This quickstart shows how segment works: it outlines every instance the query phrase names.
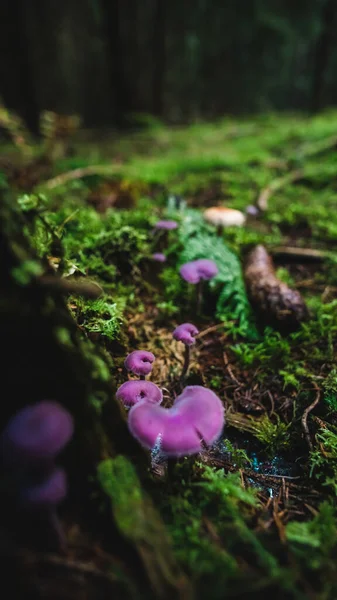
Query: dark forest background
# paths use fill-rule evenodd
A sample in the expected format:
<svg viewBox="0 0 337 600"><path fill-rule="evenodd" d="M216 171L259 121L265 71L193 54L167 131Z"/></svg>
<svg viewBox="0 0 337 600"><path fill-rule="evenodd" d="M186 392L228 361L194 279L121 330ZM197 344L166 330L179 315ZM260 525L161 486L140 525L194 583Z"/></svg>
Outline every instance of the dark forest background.
<svg viewBox="0 0 337 600"><path fill-rule="evenodd" d="M242 114L255 111L294 109L312 111L337 103L337 0L37 0L0 0L0 94L8 108L19 112L33 130L37 129L38 115L44 110L81 115L86 126L122 125L135 113L154 114L176 124L201 116L207 118L226 113Z"/></svg>

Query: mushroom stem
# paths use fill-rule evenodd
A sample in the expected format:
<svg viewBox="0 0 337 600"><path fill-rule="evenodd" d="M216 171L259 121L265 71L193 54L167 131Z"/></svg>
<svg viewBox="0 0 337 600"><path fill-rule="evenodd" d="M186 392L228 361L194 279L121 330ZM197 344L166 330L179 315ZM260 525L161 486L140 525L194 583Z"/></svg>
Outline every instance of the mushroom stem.
<svg viewBox="0 0 337 600"><path fill-rule="evenodd" d="M50 544L53 549L54 550L59 552L65 554L67 550L67 544L66 537L59 518L57 512L56 507L52 507L46 507L44 514L44 518L46 525L47 532L46 530L47 537L50 541Z"/></svg>
<svg viewBox="0 0 337 600"><path fill-rule="evenodd" d="M218 226L217 224L216 231L217 234L220 238L222 235L223 229L223 225L219 224Z"/></svg>
<svg viewBox="0 0 337 600"><path fill-rule="evenodd" d="M200 314L201 310L203 294L203 280L201 280L197 283L196 288L197 288L196 293L197 291L196 308L197 314Z"/></svg>
<svg viewBox="0 0 337 600"><path fill-rule="evenodd" d="M175 470L176 466L178 463L178 458L176 457L169 457L167 463L167 479L172 482L174 480L175 474Z"/></svg>
<svg viewBox="0 0 337 600"><path fill-rule="evenodd" d="M183 369L181 375L181 380L183 380L186 376L187 375L190 363L190 359L191 353L190 346L186 344L185 347L184 360Z"/></svg>

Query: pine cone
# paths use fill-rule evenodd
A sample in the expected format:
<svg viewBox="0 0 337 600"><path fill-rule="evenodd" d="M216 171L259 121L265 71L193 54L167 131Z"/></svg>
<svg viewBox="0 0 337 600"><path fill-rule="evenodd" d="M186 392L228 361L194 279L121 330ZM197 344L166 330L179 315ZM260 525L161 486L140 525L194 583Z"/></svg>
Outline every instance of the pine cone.
<svg viewBox="0 0 337 600"><path fill-rule="evenodd" d="M248 257L245 270L245 276L248 292L252 303L263 320L272 323L282 323L284 326L293 328L297 326L308 317L308 310L300 293L296 290L291 289L287 284L279 280L276 276L273 261L264 246L259 245L251 251Z"/></svg>

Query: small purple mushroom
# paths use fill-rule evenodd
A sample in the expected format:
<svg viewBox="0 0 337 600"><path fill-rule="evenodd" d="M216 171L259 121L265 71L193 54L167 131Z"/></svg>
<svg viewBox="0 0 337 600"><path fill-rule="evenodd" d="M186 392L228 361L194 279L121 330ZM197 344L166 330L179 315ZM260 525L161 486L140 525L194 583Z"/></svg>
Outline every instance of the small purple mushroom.
<svg viewBox="0 0 337 600"><path fill-rule="evenodd" d="M175 457L194 454L202 450L203 444L212 445L221 435L225 421L223 404L213 391L201 386L187 386L176 399L172 407L167 409L157 405L148 403L143 401L137 404L130 410L128 422L130 432L145 448L154 449L160 440L160 450L170 457Z"/></svg>
<svg viewBox="0 0 337 600"><path fill-rule="evenodd" d="M184 363L181 378L182 379L186 376L189 368L191 351L190 347L196 342L195 338L193 337L199 333L198 329L191 323L183 323L176 328L173 332L173 337L178 341L182 342L185 346L185 352Z"/></svg>
<svg viewBox="0 0 337 600"><path fill-rule="evenodd" d="M160 263L166 262L167 258L166 257L163 253L154 253L152 256L153 260L154 260L158 262L162 262Z"/></svg>
<svg viewBox="0 0 337 600"><path fill-rule="evenodd" d="M202 285L204 280L210 280L218 274L218 268L215 262L211 260L207 259L200 259L183 264L180 269L180 274L185 281L189 283L197 285L197 312L201 311L200 310L202 299Z"/></svg>
<svg viewBox="0 0 337 600"><path fill-rule="evenodd" d="M127 357L124 363L126 369L131 372L137 375L142 379L152 371L152 364L155 360L155 356L151 352L145 351L132 351Z"/></svg>
<svg viewBox="0 0 337 600"><path fill-rule="evenodd" d="M178 223L176 221L170 220L160 220L155 224L154 228L157 230L166 230L166 231L175 229L178 227Z"/></svg>
<svg viewBox="0 0 337 600"><path fill-rule="evenodd" d="M158 386L151 382L139 380L132 380L124 383L119 387L116 394L116 398L122 402L127 407L131 407L143 400L150 403L159 404L162 402L163 396L162 392Z"/></svg>
<svg viewBox="0 0 337 600"><path fill-rule="evenodd" d="M247 205L245 211L247 215L255 217L259 215L260 213L259 208L254 205Z"/></svg>
<svg viewBox="0 0 337 600"><path fill-rule="evenodd" d="M1 435L0 444L4 465L38 465L50 462L61 451L71 438L73 433L73 421L70 413L55 401L42 401L32 406L28 406L12 417Z"/></svg>
<svg viewBox="0 0 337 600"><path fill-rule="evenodd" d="M62 468L56 467L39 483L34 485L29 485L20 493L21 501L27 506L33 508L37 508L49 506L54 506L61 502L65 497L67 493L67 484L65 471Z"/></svg>
<svg viewBox="0 0 337 600"><path fill-rule="evenodd" d="M180 273L183 279L189 283L196 284L203 280L209 280L218 274L218 268L214 261L206 259L200 259L183 264L180 269Z"/></svg>

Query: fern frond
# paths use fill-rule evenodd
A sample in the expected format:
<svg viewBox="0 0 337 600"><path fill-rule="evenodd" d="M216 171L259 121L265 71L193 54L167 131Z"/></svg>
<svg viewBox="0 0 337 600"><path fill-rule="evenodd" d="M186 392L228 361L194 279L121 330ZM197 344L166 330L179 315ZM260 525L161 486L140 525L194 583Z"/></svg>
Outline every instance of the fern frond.
<svg viewBox="0 0 337 600"><path fill-rule="evenodd" d="M238 258L226 245L222 238L218 237L210 226L205 223L200 212L191 209L184 211L184 216L178 231L179 239L183 249L179 256L179 264L202 258L212 259L217 265L220 273L210 282L210 287L218 293L216 316L221 320L233 320L237 321L240 334L246 337L255 339L257 334L250 305L247 296L240 262Z"/></svg>

